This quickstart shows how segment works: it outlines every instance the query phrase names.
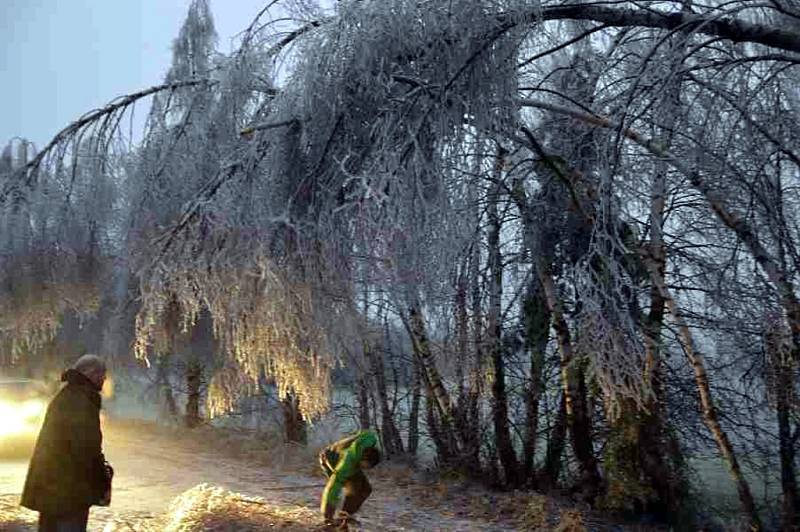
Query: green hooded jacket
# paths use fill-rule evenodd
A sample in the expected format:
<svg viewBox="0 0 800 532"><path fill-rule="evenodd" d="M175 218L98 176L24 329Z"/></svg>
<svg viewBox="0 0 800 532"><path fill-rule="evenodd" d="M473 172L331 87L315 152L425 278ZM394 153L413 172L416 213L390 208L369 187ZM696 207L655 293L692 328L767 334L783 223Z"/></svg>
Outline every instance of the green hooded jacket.
<svg viewBox="0 0 800 532"><path fill-rule="evenodd" d="M324 515L329 507L335 507L339 500L344 482L361 470L360 464L365 448L376 447L378 443L378 438L375 432L371 430L362 430L355 434L339 441L331 445L324 450L321 456L323 467L329 475L328 481L323 493L321 504L321 510Z"/></svg>

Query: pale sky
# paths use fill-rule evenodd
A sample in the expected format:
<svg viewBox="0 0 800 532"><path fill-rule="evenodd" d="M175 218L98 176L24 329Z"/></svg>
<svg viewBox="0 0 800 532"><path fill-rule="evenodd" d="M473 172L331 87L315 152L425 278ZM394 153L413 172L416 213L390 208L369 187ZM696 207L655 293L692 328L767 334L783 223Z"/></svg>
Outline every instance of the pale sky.
<svg viewBox="0 0 800 532"><path fill-rule="evenodd" d="M32 140L40 149L59 130L86 112L104 105L117 96L161 83L171 61L171 45L184 19L190 0L0 0L0 149L10 139L17 136ZM267 0L210 0L218 37L218 49L223 52L229 52L232 37L247 27L252 19L265 4ZM149 108L147 104L137 107L137 116L144 117Z"/></svg>

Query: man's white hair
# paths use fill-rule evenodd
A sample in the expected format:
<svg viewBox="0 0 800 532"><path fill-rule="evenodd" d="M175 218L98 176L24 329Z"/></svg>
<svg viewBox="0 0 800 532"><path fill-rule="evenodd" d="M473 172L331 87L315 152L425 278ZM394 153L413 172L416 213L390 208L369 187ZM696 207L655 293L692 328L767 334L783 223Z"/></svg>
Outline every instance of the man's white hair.
<svg viewBox="0 0 800 532"><path fill-rule="evenodd" d="M78 359L73 366L73 369L87 376L103 374L106 372L106 364L99 356L92 354L85 354Z"/></svg>

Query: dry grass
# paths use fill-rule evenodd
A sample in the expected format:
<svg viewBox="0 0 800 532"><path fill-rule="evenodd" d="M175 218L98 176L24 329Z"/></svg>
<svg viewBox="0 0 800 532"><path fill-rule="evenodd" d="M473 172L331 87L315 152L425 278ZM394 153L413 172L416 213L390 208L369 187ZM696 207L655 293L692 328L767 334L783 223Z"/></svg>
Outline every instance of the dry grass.
<svg viewBox="0 0 800 532"><path fill-rule="evenodd" d="M554 532L587 532L582 513L576 510L562 510L560 516L558 524L554 530Z"/></svg>
<svg viewBox="0 0 800 532"><path fill-rule="evenodd" d="M163 531L168 532L199 532L204 531L215 532L232 531L253 532L262 530L303 531L318 528L319 517L307 507L273 505L260 498L251 498L221 489L204 485L199 485L184 493L173 501Z"/></svg>
<svg viewBox="0 0 800 532"><path fill-rule="evenodd" d="M516 520L517 524L522 531L533 531L546 530L549 526L549 509L548 511L549 502L546 496L538 494L530 496L521 513Z"/></svg>
<svg viewBox="0 0 800 532"><path fill-rule="evenodd" d="M266 499L249 497L212 486L201 484L183 493L173 501L167 514L158 520L116 519L106 525L103 532L254 532L266 530L278 530L286 532L296 532L320 529L318 515L307 508L299 506L270 504Z"/></svg>

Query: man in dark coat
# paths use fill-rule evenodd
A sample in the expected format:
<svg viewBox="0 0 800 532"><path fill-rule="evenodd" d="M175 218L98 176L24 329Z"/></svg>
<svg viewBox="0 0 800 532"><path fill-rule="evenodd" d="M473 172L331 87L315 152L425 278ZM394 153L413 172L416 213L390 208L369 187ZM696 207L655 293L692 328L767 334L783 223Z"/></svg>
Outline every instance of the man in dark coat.
<svg viewBox="0 0 800 532"><path fill-rule="evenodd" d="M106 498L110 496L110 478L112 471L105 461L102 451L102 438L99 415L101 404L100 392L106 377L106 367L101 359L93 355L84 355L61 377L66 384L50 403L30 463L20 505L39 512L39 532L86 532L90 505L104 504Z"/></svg>

